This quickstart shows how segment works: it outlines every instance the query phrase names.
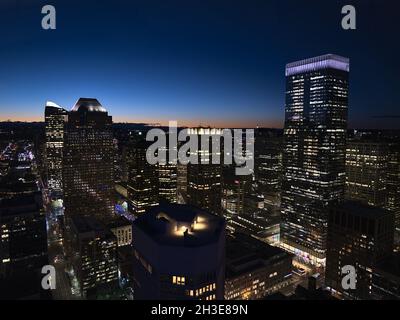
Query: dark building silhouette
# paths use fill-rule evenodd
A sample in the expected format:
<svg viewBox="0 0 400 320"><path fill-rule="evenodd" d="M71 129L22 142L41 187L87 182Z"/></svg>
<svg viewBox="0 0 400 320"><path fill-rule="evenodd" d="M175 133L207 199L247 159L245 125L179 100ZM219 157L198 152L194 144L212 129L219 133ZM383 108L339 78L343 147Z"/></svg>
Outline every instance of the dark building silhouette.
<svg viewBox="0 0 400 320"><path fill-rule="evenodd" d="M324 264L326 252L326 242L328 211L329 207L342 200L344 196L345 180L345 150L347 122L349 59L335 55L326 55L290 63L286 67L286 98L283 157L283 174L281 208L282 215L281 238L284 247L299 254L304 258L316 264Z"/></svg>
<svg viewBox="0 0 400 320"><path fill-rule="evenodd" d="M113 136L111 128L112 118L96 99L80 98L69 113L64 143L63 171L64 193L65 216L68 218L79 215L94 217L100 221L107 221L114 216L114 155Z"/></svg>
<svg viewBox="0 0 400 320"><path fill-rule="evenodd" d="M133 264L134 286L135 299L209 300L224 299L225 247L225 224L224 219L208 212L188 205L172 204L164 204L154 208L134 221L133 226L133 242L135 259Z"/></svg>
<svg viewBox="0 0 400 320"><path fill-rule="evenodd" d="M376 267L391 257L393 249L394 225L394 216L390 211L356 202L352 201L345 201L339 206L331 210L329 215L327 249L328 249L325 278L326 276L326 285L338 293L350 298L359 299L371 299L372 295L372 274L376 271ZM356 273L356 288L345 290L342 285L342 280L345 274L342 274L342 268L347 265L354 266Z"/></svg>
<svg viewBox="0 0 400 320"><path fill-rule="evenodd" d="M16 196L10 199L0 199L0 297L7 299L40 298L42 294L41 285L41 270L43 266L48 264L46 222L42 206L42 196L40 192L33 194Z"/></svg>
<svg viewBox="0 0 400 320"><path fill-rule="evenodd" d="M118 255L117 251L118 245L118 239L111 231L92 217L78 216L71 217L71 244L74 254L71 260L79 285L81 297L90 299L95 298L99 295L109 293L118 286Z"/></svg>

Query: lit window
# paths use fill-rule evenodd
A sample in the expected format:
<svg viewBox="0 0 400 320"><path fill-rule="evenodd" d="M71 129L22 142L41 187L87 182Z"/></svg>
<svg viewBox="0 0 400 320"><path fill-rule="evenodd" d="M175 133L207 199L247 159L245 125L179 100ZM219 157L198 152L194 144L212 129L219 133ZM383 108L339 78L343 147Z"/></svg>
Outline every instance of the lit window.
<svg viewBox="0 0 400 320"><path fill-rule="evenodd" d="M181 285L185 285L185 277L177 276L173 276L172 279L172 283L174 284Z"/></svg>

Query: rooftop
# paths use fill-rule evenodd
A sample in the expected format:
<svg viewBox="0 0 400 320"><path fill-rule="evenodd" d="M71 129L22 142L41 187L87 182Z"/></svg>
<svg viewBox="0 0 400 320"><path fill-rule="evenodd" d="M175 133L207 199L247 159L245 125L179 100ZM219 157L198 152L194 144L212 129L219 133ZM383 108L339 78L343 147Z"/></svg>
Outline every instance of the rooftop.
<svg viewBox="0 0 400 320"><path fill-rule="evenodd" d="M292 255L279 248L274 247L250 236L240 233L236 233L228 237L227 236L226 253L226 263L227 277L232 277L261 268L270 263L273 263L278 260L289 258Z"/></svg>
<svg viewBox="0 0 400 320"><path fill-rule="evenodd" d="M173 204L161 204L140 217L134 221L133 226L140 229L150 237L161 244L183 246L197 246L206 245L219 239L221 232L224 232L225 226L225 219L198 208L189 205Z"/></svg>
<svg viewBox="0 0 400 320"><path fill-rule="evenodd" d="M367 217L372 218L377 218L392 214L389 211L382 208L371 206L360 202L358 201L348 200L343 202L338 206L338 210L348 212L353 214Z"/></svg>
<svg viewBox="0 0 400 320"><path fill-rule="evenodd" d="M101 105L97 99L91 98L80 98L75 104L71 111L75 112L79 111L80 112L84 111L89 112L107 112L107 110Z"/></svg>
<svg viewBox="0 0 400 320"><path fill-rule="evenodd" d="M338 55L332 54L328 54L324 55L311 58L301 60L286 64L286 76L288 76L302 73L320 70L327 69L334 69L349 72L350 68L349 63L349 59Z"/></svg>

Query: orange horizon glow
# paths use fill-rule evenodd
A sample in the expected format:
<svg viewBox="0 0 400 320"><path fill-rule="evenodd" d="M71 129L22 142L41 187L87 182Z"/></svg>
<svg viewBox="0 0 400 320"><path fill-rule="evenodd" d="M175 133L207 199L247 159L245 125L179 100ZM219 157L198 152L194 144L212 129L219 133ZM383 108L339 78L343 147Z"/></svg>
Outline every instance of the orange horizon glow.
<svg viewBox="0 0 400 320"><path fill-rule="evenodd" d="M257 121L253 119L234 119L220 120L198 119L157 119L139 118L133 119L117 117L113 117L113 123L117 123L146 124L153 125L168 126L169 121L177 121L179 127L198 127L202 126L204 127L227 128L254 128L258 127L271 128L283 128L283 122L278 120L264 121ZM0 117L0 122L5 122L9 121L14 122L44 122L44 118L35 116L17 117L4 117Z"/></svg>

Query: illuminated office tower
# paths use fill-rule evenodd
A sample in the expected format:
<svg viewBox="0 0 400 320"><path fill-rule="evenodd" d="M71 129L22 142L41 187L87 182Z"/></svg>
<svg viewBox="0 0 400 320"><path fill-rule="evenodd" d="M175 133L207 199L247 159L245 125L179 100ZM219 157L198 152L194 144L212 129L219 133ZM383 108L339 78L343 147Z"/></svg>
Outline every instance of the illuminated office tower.
<svg viewBox="0 0 400 320"><path fill-rule="evenodd" d="M177 167L177 199L178 203L184 204L186 203L187 195L187 166L186 164L182 164L178 162Z"/></svg>
<svg viewBox="0 0 400 320"><path fill-rule="evenodd" d="M280 215L280 201L281 191L282 169L282 153L283 137L278 131L261 129L256 129L255 146L255 162L256 164L255 177L257 185L257 190L259 194L263 196L268 215L273 215L277 216Z"/></svg>
<svg viewBox="0 0 400 320"><path fill-rule="evenodd" d="M225 217L230 217L233 215L237 215L242 214L246 211L245 208L245 198L249 192L251 180L251 176L249 175L241 176L235 175L235 167L231 165L226 165L222 167L222 206L223 212Z"/></svg>
<svg viewBox="0 0 400 320"><path fill-rule="evenodd" d="M128 188L128 194L129 206L135 215L140 215L146 212L146 210L159 204L159 196L158 192L159 188L158 165L149 164L146 158L146 150L152 143L142 140L139 141L133 141L129 148L128 155L128 163L129 168L127 190Z"/></svg>
<svg viewBox="0 0 400 320"><path fill-rule="evenodd" d="M388 153L387 144L380 142L348 140L346 150L346 193L345 195L347 199L359 201L372 206L384 207L386 202L386 177L388 161Z"/></svg>
<svg viewBox="0 0 400 320"><path fill-rule="evenodd" d="M117 254L118 240L114 234L95 219L91 217L76 216L71 219L71 243L74 253L71 262L73 266L79 286L80 295L85 298L89 299L98 297L99 295L109 293L118 286L118 258Z"/></svg>
<svg viewBox="0 0 400 320"><path fill-rule="evenodd" d="M63 187L62 178L62 165L63 157L64 135L65 127L68 116L68 112L64 109L52 102L47 101L45 109L45 125L46 147L46 157L47 179L47 185L49 192L52 197L58 197L62 196Z"/></svg>
<svg viewBox="0 0 400 320"><path fill-rule="evenodd" d="M92 216L104 222L114 217L114 150L112 130L112 118L96 99L80 98L70 112L64 141L64 158L63 171L65 216L68 218L78 215Z"/></svg>
<svg viewBox="0 0 400 320"><path fill-rule="evenodd" d="M169 149L168 145L165 151L166 153L166 160L167 160L165 164L161 163L158 164L159 191L159 197L160 201L165 201L171 203L177 203L177 164L172 163L169 159L170 159L169 154L170 154ZM176 153L176 147L175 150Z"/></svg>
<svg viewBox="0 0 400 320"><path fill-rule="evenodd" d="M330 206L342 200L344 196L345 180L345 148L347 123L349 59L330 54L291 63L286 66L286 97L283 160L283 174L281 208L282 217L281 232L282 246L307 260L317 264L324 264L326 255L326 241L328 210Z"/></svg>
<svg viewBox="0 0 400 320"><path fill-rule="evenodd" d="M209 138L208 148L202 148L201 143L202 136L221 135L222 131L221 129L199 128L188 129L191 136L197 135L198 141L198 151L194 153L198 160L198 164L189 163L187 166L187 203L209 211L220 216L222 210L221 206L222 188L222 168L221 164L212 164L212 139ZM216 152L216 156L221 157L221 152ZM201 161L202 157L204 159L203 164Z"/></svg>
<svg viewBox="0 0 400 320"><path fill-rule="evenodd" d="M387 201L386 208L395 213L395 222L396 230L400 232L400 143L391 143L389 144L387 172L386 178L387 196Z"/></svg>
<svg viewBox="0 0 400 320"><path fill-rule="evenodd" d="M224 296L225 252L225 224L224 219L200 209L188 205L172 204L161 204L140 217L133 222L133 235L134 257L133 268L134 282L134 297L138 300L222 300Z"/></svg>
<svg viewBox="0 0 400 320"><path fill-rule="evenodd" d="M344 201L339 206L332 208L329 214L327 245L326 270L325 274L326 280L326 286L345 296L356 299L371 299L374 290L373 287L375 274L380 271L376 268L392 256L393 248L394 226L394 216L390 211L354 201ZM343 288L342 281L344 275L341 269L345 266L354 266L356 274L356 284L355 289Z"/></svg>

